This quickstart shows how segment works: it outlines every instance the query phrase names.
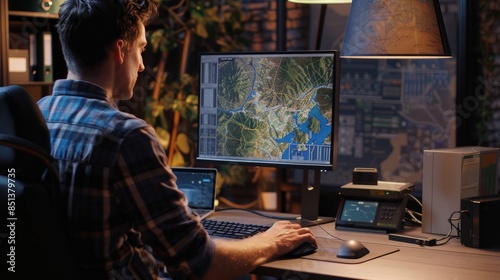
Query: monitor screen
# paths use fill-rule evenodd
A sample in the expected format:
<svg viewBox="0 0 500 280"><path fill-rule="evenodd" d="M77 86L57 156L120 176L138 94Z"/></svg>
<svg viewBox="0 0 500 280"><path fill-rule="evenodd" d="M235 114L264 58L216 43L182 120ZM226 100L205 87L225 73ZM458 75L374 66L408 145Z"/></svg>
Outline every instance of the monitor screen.
<svg viewBox="0 0 500 280"><path fill-rule="evenodd" d="M200 54L199 117L199 133L198 160L222 164L240 164L294 168L331 170L335 167L337 154L337 137L339 85L339 56L337 51L290 51L286 52L204 53Z"/></svg>

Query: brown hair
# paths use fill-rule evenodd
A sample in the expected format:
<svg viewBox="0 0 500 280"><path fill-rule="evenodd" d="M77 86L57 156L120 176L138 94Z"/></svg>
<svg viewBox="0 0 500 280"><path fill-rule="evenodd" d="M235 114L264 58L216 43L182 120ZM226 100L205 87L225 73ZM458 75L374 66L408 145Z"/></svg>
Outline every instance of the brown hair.
<svg viewBox="0 0 500 280"><path fill-rule="evenodd" d="M61 5L59 12L59 20L57 25L57 29L68 69L75 72L95 66L101 62L106 58L109 45L116 40L121 39L129 46L138 36L140 21L146 26L157 14L157 6L149 0L65 0Z"/></svg>

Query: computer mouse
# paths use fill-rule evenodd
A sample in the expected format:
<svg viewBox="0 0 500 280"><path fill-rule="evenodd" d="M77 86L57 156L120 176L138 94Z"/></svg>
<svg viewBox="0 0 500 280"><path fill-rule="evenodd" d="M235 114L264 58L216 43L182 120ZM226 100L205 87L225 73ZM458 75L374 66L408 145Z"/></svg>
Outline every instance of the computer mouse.
<svg viewBox="0 0 500 280"><path fill-rule="evenodd" d="M284 255L286 256L283 257L288 258L297 258L302 256L311 254L315 252L316 252L317 248L313 243L309 242L305 242L303 243L291 251Z"/></svg>
<svg viewBox="0 0 500 280"><path fill-rule="evenodd" d="M360 258L368 254L369 250L359 241L355 240L347 240L342 243L337 253L337 257L342 258L346 258L355 259Z"/></svg>

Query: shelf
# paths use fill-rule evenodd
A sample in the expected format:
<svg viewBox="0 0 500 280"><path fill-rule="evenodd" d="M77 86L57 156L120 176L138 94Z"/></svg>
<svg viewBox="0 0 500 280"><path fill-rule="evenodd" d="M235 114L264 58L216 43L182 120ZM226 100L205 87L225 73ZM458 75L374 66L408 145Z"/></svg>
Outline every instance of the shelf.
<svg viewBox="0 0 500 280"><path fill-rule="evenodd" d="M10 85L30 86L51 86L55 83L52 81L48 82L44 81L26 81L24 82L9 82Z"/></svg>
<svg viewBox="0 0 500 280"><path fill-rule="evenodd" d="M58 19L58 7L64 0L52 0L52 8L48 13L39 6L40 2L32 1L22 2L18 0L0 0L0 86L17 85L24 87L28 91L35 101L44 96L51 94L55 80L65 78L67 74L67 68L62 53L62 48L60 44L56 27ZM51 49L50 58L52 62L50 70L52 74L52 78L40 76L32 77L28 73L32 80L17 77L13 78L10 75L8 61L13 50L25 50L28 52L29 72L36 66L37 73L44 73L46 68L44 58L46 45ZM18 58L26 58L25 53L20 53ZM33 65L29 60L31 58L37 59ZM30 54L34 49L35 55L30 57ZM51 37L44 36L49 33ZM20 74L24 75L25 71ZM8 10L11 6L12 10ZM50 38L49 42L46 38Z"/></svg>
<svg viewBox="0 0 500 280"><path fill-rule="evenodd" d="M41 18L58 19L58 14L48 13L37 12L21 11L10 11L9 10L8 15L11 16L30 17Z"/></svg>

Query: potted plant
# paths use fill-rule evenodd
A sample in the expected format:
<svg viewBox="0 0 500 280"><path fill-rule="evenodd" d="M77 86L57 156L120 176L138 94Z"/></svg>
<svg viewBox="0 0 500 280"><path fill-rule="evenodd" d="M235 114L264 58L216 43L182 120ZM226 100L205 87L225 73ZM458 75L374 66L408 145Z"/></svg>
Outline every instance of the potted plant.
<svg viewBox="0 0 500 280"><path fill-rule="evenodd" d="M147 35L152 51L152 55L157 64L153 69L154 79L149 85L151 93L146 99L144 105L144 119L154 127L161 142L167 153L170 166L194 166L194 154L196 150L198 97L197 87L198 67L197 57L199 52L234 51L243 49L244 41L241 36L246 16L239 1L227 0L223 1L187 0L172 1L166 0L155 0L159 7L159 17L148 26Z"/></svg>

